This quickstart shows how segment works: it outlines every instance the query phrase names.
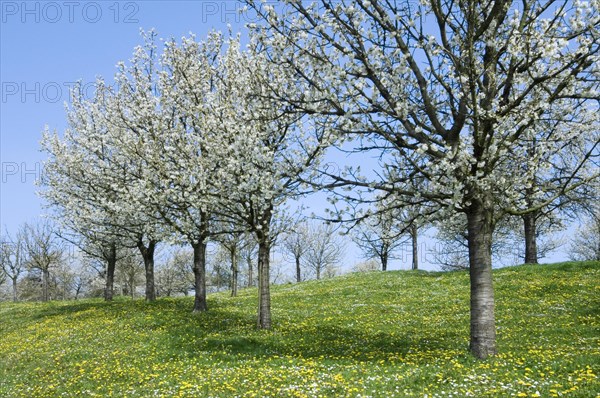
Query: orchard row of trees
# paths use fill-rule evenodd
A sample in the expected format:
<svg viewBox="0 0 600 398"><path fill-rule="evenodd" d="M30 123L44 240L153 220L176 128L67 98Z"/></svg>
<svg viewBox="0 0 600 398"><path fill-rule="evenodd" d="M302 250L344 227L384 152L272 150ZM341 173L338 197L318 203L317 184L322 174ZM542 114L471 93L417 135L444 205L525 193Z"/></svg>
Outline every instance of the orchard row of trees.
<svg viewBox="0 0 600 398"><path fill-rule="evenodd" d="M100 259L90 255L61 237L63 233L48 219L34 224L25 224L12 236L7 233L3 234L0 249L0 299L8 297L8 290L13 301L28 300L77 299L81 297L95 297L103 295L106 287L107 265ZM339 274L344 244L342 239L332 226L302 221L281 236L280 254L275 260L275 269L271 276L271 283L291 282L293 279L282 260L287 257L294 265L295 276L300 272L301 280L335 276ZM227 289L235 296L239 286L248 287L256 286L255 267L257 252L257 243L250 234L241 234L232 239L215 241L209 251L207 281L208 290L217 291ZM155 253L159 259L154 280L154 291L161 296L186 295L194 289L194 283L192 271L193 253L180 246L159 245ZM113 279L115 293L135 298L140 284L145 284L145 271L142 253L136 248L119 247L116 254L117 260ZM303 251L299 254L295 247L301 247Z"/></svg>
<svg viewBox="0 0 600 398"><path fill-rule="evenodd" d="M252 233L258 245L259 328L270 328L269 258L275 238L288 222L284 203L313 190L327 190L330 200L329 221L345 222L348 228L377 219L405 217L400 234L435 220L445 220L466 238L471 286L471 352L480 359L496 353L492 252L494 239L509 216L520 217L525 232L526 262L537 258L534 236L543 218L576 202L591 200L599 174L600 17L597 2L545 1L402 1L288 0L283 11L259 1L246 1L261 22L249 25L250 39L246 50L240 48L240 38L213 33L199 43L194 36L166 42L161 52L150 32L129 63L119 63L115 89L98 79L95 98L86 99L75 90L68 118L70 127L63 136L46 132L42 143L49 156L43 194L57 216L91 254L106 261L109 276L116 262L117 246L137 247L143 256L146 273L146 299L153 300L153 255L158 241L189 245L193 252L195 311L206 311L206 248L209 240L233 240L238 233ZM340 152L347 165L329 162ZM365 169L356 166L372 160Z"/></svg>
<svg viewBox="0 0 600 398"><path fill-rule="evenodd" d="M6 233L0 237L0 300L26 300L77 299L83 297L102 297L106 286L106 264L97 258L91 257L61 237L61 232L51 223L45 220L35 224L23 224L14 235ZM334 231L334 226L303 221L289 226L287 231L278 237L274 271L270 277L273 284L335 276L342 272L343 251L348 242ZM255 269L257 244L247 233L232 241L215 242L207 263L207 283L209 291L230 290L235 297L239 286L250 288L256 286ZM369 223L352 230L352 239L362 250L364 261L356 263L348 270L358 272L386 270L388 264L381 259L400 260L402 265L416 269L418 258L417 247L407 244L414 236L390 235L390 231L398 230L398 225ZM161 245L158 254L154 286L157 296L189 295L194 285L192 270L193 253L182 247ZM468 252L464 230L459 233L449 225L437 224L437 246L426 250L425 257L444 270L468 270ZM567 249L570 259L580 261L591 260L600 261L600 217L592 205L579 216L580 227L574 230ZM125 248L118 255L114 278L114 292L134 299L145 282L145 271L142 257L137 249ZM508 257L514 262L522 262L525 254L522 247L517 253L513 247L523 240L521 234L508 230L501 236L496 237L493 254L499 263ZM553 239L543 240L542 252L567 243Z"/></svg>
<svg viewBox="0 0 600 398"><path fill-rule="evenodd" d="M239 50L239 38L226 39L219 33L212 34L203 42L197 42L194 37L184 38L181 43L167 42L162 53L157 52L154 33L149 33L143 46L136 49L130 65L120 64L116 79L119 89L115 91L99 79L95 98L88 100L75 93L69 115L69 128L62 137L46 133L42 144L51 157L46 167L44 196L66 228L74 232L74 240L90 255L107 261L107 299L111 299L112 283L118 247L137 247L143 256L146 272L146 299L155 299L153 271L155 246L161 241L177 244L188 244L193 251L193 265L195 298L194 311L206 311L206 252L209 239L219 240L233 246L241 233L251 233L258 244L257 276L260 293L258 325L263 328L270 328L269 259L274 240L287 218L282 206L286 200L298 194L300 187L298 176L308 171L325 147L322 131L305 130L298 116L282 112L277 102L266 99L264 81L268 79L289 85L289 75L270 72L263 58Z"/></svg>
<svg viewBox="0 0 600 398"><path fill-rule="evenodd" d="M35 300L46 301L54 299L77 299L81 297L94 297L104 292L103 279L105 275L104 264L86 256L60 237L60 234L55 225L47 220L32 224L23 224L12 237L9 233L1 235L0 256L0 299L10 297L13 301L26 300ZM122 293L126 295L132 294L139 278L140 263L135 253L130 250L119 254L119 266L116 275Z"/></svg>

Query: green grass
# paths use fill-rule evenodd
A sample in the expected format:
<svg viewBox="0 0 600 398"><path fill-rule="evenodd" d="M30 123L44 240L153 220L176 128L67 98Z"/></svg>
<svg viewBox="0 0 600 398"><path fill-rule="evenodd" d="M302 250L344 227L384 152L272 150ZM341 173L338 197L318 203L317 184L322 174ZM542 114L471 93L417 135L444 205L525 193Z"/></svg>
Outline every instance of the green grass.
<svg viewBox="0 0 600 398"><path fill-rule="evenodd" d="M467 273L381 272L345 275L336 279L273 287L274 328L269 332L255 330L256 291L244 290L237 299L218 294L209 296L210 313L191 315L192 298L160 299L155 303L121 300L109 303L93 300L47 303L0 303L0 397L149 397L153 396L220 397L468 397L525 397L540 396L597 397L600 390L600 263L589 262L506 268L494 272L497 306L498 356L478 362L468 354L469 286Z"/></svg>

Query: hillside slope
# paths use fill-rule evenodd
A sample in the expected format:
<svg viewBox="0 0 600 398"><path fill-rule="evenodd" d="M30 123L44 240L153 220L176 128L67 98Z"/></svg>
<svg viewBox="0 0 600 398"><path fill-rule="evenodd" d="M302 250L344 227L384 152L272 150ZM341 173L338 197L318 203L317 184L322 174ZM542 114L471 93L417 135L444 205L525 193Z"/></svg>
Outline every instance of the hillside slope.
<svg viewBox="0 0 600 398"><path fill-rule="evenodd" d="M381 272L347 275L329 280L273 287L274 330L267 332L255 330L256 291L244 290L236 299L220 293L209 297L210 313L191 315L192 298L160 299L155 303L121 300L111 303L92 300L47 303L0 303L0 397L145 397L154 396L175 397L426 397L527 397L540 396L597 397L600 389L600 262L513 267L495 271L499 356L483 361L476 361L468 354L469 284L467 273Z"/></svg>

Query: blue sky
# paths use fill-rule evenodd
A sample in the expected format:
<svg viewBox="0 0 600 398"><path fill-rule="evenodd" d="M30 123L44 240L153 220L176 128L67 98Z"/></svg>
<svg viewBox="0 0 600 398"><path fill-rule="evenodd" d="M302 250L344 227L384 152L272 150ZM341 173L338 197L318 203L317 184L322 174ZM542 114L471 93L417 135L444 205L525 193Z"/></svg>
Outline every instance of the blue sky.
<svg viewBox="0 0 600 398"><path fill-rule="evenodd" d="M252 14L239 14L242 5L235 0L207 1L168 1L164 0L130 1L0 1L0 80L1 84L0 113L0 161L2 169L0 184L0 226L12 232L23 222L35 220L43 210L40 201L36 196L34 182L42 171L43 154L39 152L39 141L45 125L62 132L66 126L64 104L68 99L69 89L78 79L91 84L98 75L111 82L117 61L129 59L136 45L141 44L140 29L148 30L154 28L161 38L179 38L193 32L200 40L212 29L227 31L229 23L234 32L242 30L245 23L253 20ZM349 249L346 262L353 264L359 260L357 249ZM403 268L409 267L409 246L402 252L405 258ZM435 244L426 238L421 241L430 248ZM322 197L313 199L312 203L323 203ZM420 262L427 267L425 258ZM393 269L401 266L397 261Z"/></svg>
<svg viewBox="0 0 600 398"><path fill-rule="evenodd" d="M234 30L239 30L247 19L235 11L242 7L237 1L72 1L68 2L28 1L1 1L0 52L1 107L0 112L0 153L2 168L0 202L0 224L13 231L21 222L33 219L40 213L40 202L35 195L34 181L41 171L43 154L38 151L41 133L46 123L52 129L65 130L64 102L68 101L69 87L78 80L93 82L96 76L102 76L111 81L117 61L129 59L135 46L141 43L139 30L155 28L161 38L178 38L193 32L200 38L212 29L227 30L227 22L231 23Z"/></svg>

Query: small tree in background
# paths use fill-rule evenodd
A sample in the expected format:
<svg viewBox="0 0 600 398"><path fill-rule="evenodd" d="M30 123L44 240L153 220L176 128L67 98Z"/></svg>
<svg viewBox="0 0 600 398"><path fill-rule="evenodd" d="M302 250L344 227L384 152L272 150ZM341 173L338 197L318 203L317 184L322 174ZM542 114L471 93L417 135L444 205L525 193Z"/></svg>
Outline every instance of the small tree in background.
<svg viewBox="0 0 600 398"><path fill-rule="evenodd" d="M371 259L358 263L355 264L352 269L353 272L367 272L376 271L380 269L380 264L374 259Z"/></svg>
<svg viewBox="0 0 600 398"><path fill-rule="evenodd" d="M243 239L243 232L235 231L235 226L232 225L230 228L223 228L224 231L228 229L232 232L225 232L220 234L215 238L221 248L227 253L230 266L230 280L229 285L231 292L231 296L233 297L237 296L239 281L239 275L241 259L241 252L245 243Z"/></svg>
<svg viewBox="0 0 600 398"><path fill-rule="evenodd" d="M139 254L129 249L125 249L121 255L116 272L116 280L120 286L121 293L125 296L129 296L134 300L137 288L137 287L144 279L144 273L145 269L143 260Z"/></svg>
<svg viewBox="0 0 600 398"><path fill-rule="evenodd" d="M290 231L285 232L281 245L285 255L294 262L295 268L295 277L297 283L302 281L302 268L301 270L302 261L309 249L310 241L310 232L306 222L302 221L295 224Z"/></svg>
<svg viewBox="0 0 600 398"><path fill-rule="evenodd" d="M390 260L395 258L394 251L407 241L398 231L393 231L391 226L386 221L383 216L374 217L358 225L352 235L353 240L358 246L362 250L363 254L366 259L375 259L379 260L382 271L386 271Z"/></svg>
<svg viewBox="0 0 600 398"><path fill-rule="evenodd" d="M64 253L64 245L56 233L56 227L48 220L41 220L34 224L27 224L24 229L24 239L25 249L27 253L27 267L33 270L37 270L41 273L42 293L42 301L46 301L50 300L50 294L49 290L50 284L50 275L52 268L60 263Z"/></svg>
<svg viewBox="0 0 600 398"><path fill-rule="evenodd" d="M247 233L244 238L245 243L241 251L241 256L246 266L246 286L251 287L256 286L256 281L254 269L254 265L257 261L257 254L258 245L253 235Z"/></svg>
<svg viewBox="0 0 600 398"><path fill-rule="evenodd" d="M25 226L21 226L14 237L12 237L7 233L0 238L0 266L6 279L10 281L12 293L12 298L14 302L18 301L18 282L19 278L26 268L27 258L27 254L25 246L25 240L24 236L25 230Z"/></svg>
<svg viewBox="0 0 600 398"><path fill-rule="evenodd" d="M600 198L594 197L595 200L582 204L582 213L581 218L583 222L575 231L570 245L570 259L578 261L587 260L600 261L600 206L597 200ZM595 196L600 194L600 190L596 186Z"/></svg>
<svg viewBox="0 0 600 398"><path fill-rule="evenodd" d="M344 245L335 227L331 224L312 224L309 229L309 237L310 237L308 249L306 253L306 266L313 271L317 280L321 279L322 276L332 276L336 273L335 268L342 259L342 254L344 251Z"/></svg>
<svg viewBox="0 0 600 398"><path fill-rule="evenodd" d="M180 247L176 247L170 254L165 262L158 268L157 278L158 294L169 297L174 294L182 294L187 296L189 291L193 290L194 286L194 281L192 269L193 267L193 253Z"/></svg>

